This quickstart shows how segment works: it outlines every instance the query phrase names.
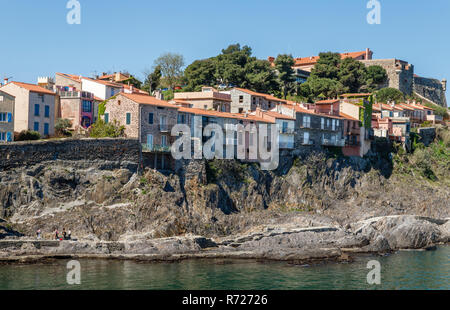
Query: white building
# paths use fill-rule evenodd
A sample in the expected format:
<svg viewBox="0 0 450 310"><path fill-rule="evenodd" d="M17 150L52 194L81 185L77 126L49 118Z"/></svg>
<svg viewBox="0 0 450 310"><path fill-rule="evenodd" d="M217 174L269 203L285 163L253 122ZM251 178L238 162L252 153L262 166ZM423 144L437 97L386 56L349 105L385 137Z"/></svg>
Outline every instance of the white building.
<svg viewBox="0 0 450 310"><path fill-rule="evenodd" d="M123 91L125 85L117 84L117 83L100 80L95 80L88 78L82 77L81 80L82 87L82 91L93 93L95 97L97 97L103 100L106 100L110 98Z"/></svg>

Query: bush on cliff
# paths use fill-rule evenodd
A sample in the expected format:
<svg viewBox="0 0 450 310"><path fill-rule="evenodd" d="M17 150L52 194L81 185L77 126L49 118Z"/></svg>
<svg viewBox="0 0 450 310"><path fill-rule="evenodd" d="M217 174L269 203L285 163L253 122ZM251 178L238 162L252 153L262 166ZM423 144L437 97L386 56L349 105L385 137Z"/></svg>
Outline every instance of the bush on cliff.
<svg viewBox="0 0 450 310"><path fill-rule="evenodd" d="M100 119L94 124L93 124L89 133L89 136L95 138L111 137L112 138L125 137L124 132L125 128L124 126L120 126L117 121L113 120L115 121L107 123Z"/></svg>
<svg viewBox="0 0 450 310"><path fill-rule="evenodd" d="M61 119L57 119L55 126L55 130L58 136L59 136L65 137L73 135L69 132L69 130L72 126L72 122L68 119L63 119L59 118Z"/></svg>
<svg viewBox="0 0 450 310"><path fill-rule="evenodd" d="M39 132L27 130L24 130L19 133L17 137L15 137L15 141L25 141L40 140L41 138L41 136Z"/></svg>

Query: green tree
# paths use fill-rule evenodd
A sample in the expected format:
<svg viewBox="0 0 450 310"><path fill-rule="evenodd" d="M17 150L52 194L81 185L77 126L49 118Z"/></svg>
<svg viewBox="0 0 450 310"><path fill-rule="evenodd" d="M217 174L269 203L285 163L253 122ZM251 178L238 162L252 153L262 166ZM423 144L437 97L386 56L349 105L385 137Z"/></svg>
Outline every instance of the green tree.
<svg viewBox="0 0 450 310"><path fill-rule="evenodd" d="M275 62L275 67L278 72L278 78L282 87L283 97L285 100L287 96L290 89L291 90L293 86L292 84L295 80L293 67L295 63L294 58L290 55L283 54L276 57Z"/></svg>
<svg viewBox="0 0 450 310"><path fill-rule="evenodd" d="M160 68L164 83L166 83L169 88L173 89L176 84L182 76L183 72L182 69L184 65L184 59L182 55L173 53L166 53L158 57L155 61L155 67L159 66Z"/></svg>
<svg viewBox="0 0 450 310"><path fill-rule="evenodd" d="M93 124L90 130L89 135L90 137L97 138L109 137L113 138L124 137L125 126L119 126L118 122L115 119L113 122L105 123L105 121L101 119L100 119L94 124Z"/></svg>
<svg viewBox="0 0 450 310"><path fill-rule="evenodd" d="M320 57L311 72L311 77L320 78L326 78L334 80L338 80L339 66L341 62L341 57L339 53L328 52L324 53L320 53L319 56Z"/></svg>
<svg viewBox="0 0 450 310"><path fill-rule="evenodd" d="M376 92L376 98L378 102L382 102L386 103L388 101L394 101L399 102L405 99L404 95L400 90L393 88L383 88Z"/></svg>
<svg viewBox="0 0 450 310"><path fill-rule="evenodd" d="M338 78L339 82L343 85L346 92L355 93L359 92L361 87L365 85L366 79L366 74L367 74L365 65L359 61L349 57L342 60L339 65Z"/></svg>
<svg viewBox="0 0 450 310"><path fill-rule="evenodd" d="M387 81L388 76L386 71L383 67L376 65L371 66L367 67L366 72L366 76L365 89L370 92L374 92L376 90Z"/></svg>
<svg viewBox="0 0 450 310"><path fill-rule="evenodd" d="M216 83L215 75L216 67L215 63L213 59L207 59L203 60L197 60L187 67L184 73L184 76L187 81L187 89L185 90L192 91L199 91L202 86L208 86L215 85Z"/></svg>
<svg viewBox="0 0 450 310"><path fill-rule="evenodd" d="M275 72L268 61L264 60L259 60L251 55L252 51L250 47L246 46L241 47L240 44L233 44L222 50L222 53L214 57L202 60L196 60L185 69L184 76L187 86L186 90L191 91L198 91L203 86L214 86L218 84L222 84L233 85L239 87L248 88L252 90L267 93L274 92L278 92L279 88Z"/></svg>
<svg viewBox="0 0 450 310"><path fill-rule="evenodd" d="M244 69L245 74L244 81L241 86L256 91L256 92L269 93L277 92L279 89L279 84L277 80L277 75L275 71L269 62L265 60L254 60L247 63Z"/></svg>
<svg viewBox="0 0 450 310"><path fill-rule="evenodd" d="M161 66L157 65L154 69L153 72L149 73L146 74L146 79L144 83L143 90L148 91L150 94L159 87L161 78L162 78Z"/></svg>
<svg viewBox="0 0 450 310"><path fill-rule="evenodd" d="M344 90L344 86L339 81L331 79L326 78L310 77L305 83L301 84L298 94L299 95L308 99L309 102L313 102L318 99L336 98L340 94L342 94Z"/></svg>

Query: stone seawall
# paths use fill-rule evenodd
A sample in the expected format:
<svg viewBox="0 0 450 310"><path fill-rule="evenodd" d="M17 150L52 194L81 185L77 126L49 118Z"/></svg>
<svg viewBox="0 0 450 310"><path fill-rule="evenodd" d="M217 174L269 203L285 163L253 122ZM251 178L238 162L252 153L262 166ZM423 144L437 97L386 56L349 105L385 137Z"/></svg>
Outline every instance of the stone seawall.
<svg viewBox="0 0 450 310"><path fill-rule="evenodd" d="M140 147L138 140L132 139L117 139L103 138L101 139L62 139L58 140L18 142L0 145L0 171L25 166L32 165L48 161L60 160L77 161L94 161L99 160L115 162L131 162L137 164L141 162Z"/></svg>

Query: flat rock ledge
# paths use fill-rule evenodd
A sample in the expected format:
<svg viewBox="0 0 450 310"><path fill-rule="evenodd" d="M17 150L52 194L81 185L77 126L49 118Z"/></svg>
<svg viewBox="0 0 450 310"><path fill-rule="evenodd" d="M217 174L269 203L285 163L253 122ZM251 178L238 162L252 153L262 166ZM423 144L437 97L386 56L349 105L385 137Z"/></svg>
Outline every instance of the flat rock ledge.
<svg viewBox="0 0 450 310"><path fill-rule="evenodd" d="M122 238L123 241L112 242L87 240L69 241L29 240L20 238L8 240L0 240L0 263L30 263L55 259L115 259L156 262L175 261L190 259L246 259L288 261L298 263L317 261L351 261L350 254L361 253L387 253L403 249L431 249L439 244L447 244L450 240L450 219L435 219L411 215L401 215L372 218L342 227L323 226L319 227L296 227L291 225L277 226L265 226L246 234L213 239L200 236L185 236L155 239Z"/></svg>

